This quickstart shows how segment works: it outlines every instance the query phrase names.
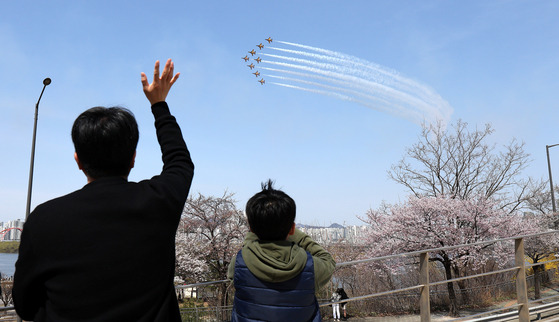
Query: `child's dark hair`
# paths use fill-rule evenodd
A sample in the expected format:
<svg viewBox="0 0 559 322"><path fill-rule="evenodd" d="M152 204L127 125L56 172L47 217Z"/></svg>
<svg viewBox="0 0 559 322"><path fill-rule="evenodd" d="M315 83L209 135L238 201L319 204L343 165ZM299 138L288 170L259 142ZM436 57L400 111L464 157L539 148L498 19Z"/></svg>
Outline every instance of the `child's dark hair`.
<svg viewBox="0 0 559 322"><path fill-rule="evenodd" d="M262 183L262 191L256 194L247 202L246 209L246 214L251 231L257 235L260 240L272 241L279 240L285 240L288 235L295 220L296 212L296 206L294 200L281 190L277 190L273 188L273 181L269 179L267 182Z"/></svg>

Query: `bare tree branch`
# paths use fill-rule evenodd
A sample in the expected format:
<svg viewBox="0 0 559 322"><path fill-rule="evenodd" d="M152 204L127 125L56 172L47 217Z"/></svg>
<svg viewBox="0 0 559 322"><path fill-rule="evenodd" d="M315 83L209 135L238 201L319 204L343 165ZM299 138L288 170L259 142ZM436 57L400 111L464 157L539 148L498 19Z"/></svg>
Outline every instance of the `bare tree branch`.
<svg viewBox="0 0 559 322"><path fill-rule="evenodd" d="M488 137L494 132L489 123L482 129L469 130L467 123L460 120L446 130L441 123L430 125L424 125L418 141L412 147L408 148L404 157L392 167L388 174L390 178L406 187L417 197L445 195L460 199L467 199L480 197L491 198L499 201L502 208L510 212L524 207L532 194L528 188L531 184L531 180L521 180L520 175L529 162L529 154L524 151L524 144L513 140L508 144L502 147L502 151L497 151L495 146L486 143Z"/></svg>

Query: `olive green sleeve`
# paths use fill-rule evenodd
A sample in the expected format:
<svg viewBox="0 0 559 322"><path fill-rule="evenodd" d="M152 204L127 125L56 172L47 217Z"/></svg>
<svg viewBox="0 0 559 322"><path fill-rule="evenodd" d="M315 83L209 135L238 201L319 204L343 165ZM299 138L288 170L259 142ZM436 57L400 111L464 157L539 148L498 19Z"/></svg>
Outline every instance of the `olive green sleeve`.
<svg viewBox="0 0 559 322"><path fill-rule="evenodd" d="M287 240L292 241L310 253L313 258L315 277L315 287L317 291L329 282L334 271L336 263L330 253L327 252L322 246L317 243L309 236L298 229L296 229L293 235L289 236Z"/></svg>
<svg viewBox="0 0 559 322"><path fill-rule="evenodd" d="M235 265L236 259L236 255L234 255L230 262L228 266L227 277L230 281L233 281L234 277Z"/></svg>

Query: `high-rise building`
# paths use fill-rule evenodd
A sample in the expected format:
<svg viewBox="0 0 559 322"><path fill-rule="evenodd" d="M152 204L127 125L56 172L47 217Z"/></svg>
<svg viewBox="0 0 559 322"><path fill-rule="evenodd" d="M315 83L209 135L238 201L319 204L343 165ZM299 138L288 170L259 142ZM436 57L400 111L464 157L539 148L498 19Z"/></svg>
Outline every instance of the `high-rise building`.
<svg viewBox="0 0 559 322"><path fill-rule="evenodd" d="M310 236L314 240L320 244L326 245L332 243L347 243L355 245L359 245L364 243L366 234L367 226L345 226L347 227L335 224L328 227L318 227L314 226L298 225L299 229Z"/></svg>
<svg viewBox="0 0 559 322"><path fill-rule="evenodd" d="M15 219L17 220L13 220L6 222L0 222L0 240L5 241L12 241L17 240L18 242L21 238L21 231L25 222L19 219Z"/></svg>

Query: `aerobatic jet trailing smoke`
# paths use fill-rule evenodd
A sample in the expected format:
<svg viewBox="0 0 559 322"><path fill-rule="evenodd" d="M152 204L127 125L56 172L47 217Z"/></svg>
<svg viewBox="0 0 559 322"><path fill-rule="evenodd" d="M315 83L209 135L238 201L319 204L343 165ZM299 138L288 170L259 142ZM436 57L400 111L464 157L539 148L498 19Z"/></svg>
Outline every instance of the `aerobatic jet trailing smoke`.
<svg viewBox="0 0 559 322"><path fill-rule="evenodd" d="M333 51L290 42L274 40L270 37L266 40L268 45L259 44L249 52L251 56L242 57L245 62L252 58L257 64L252 63L248 66L251 70L257 66L257 70L252 74L264 76L259 82L263 85L268 84L320 94L360 104L378 111L384 112L407 119L418 124L423 122L432 123L439 121L447 124L453 111L451 105L430 87L406 77L394 70L353 56ZM252 57L258 53L257 59Z"/></svg>

